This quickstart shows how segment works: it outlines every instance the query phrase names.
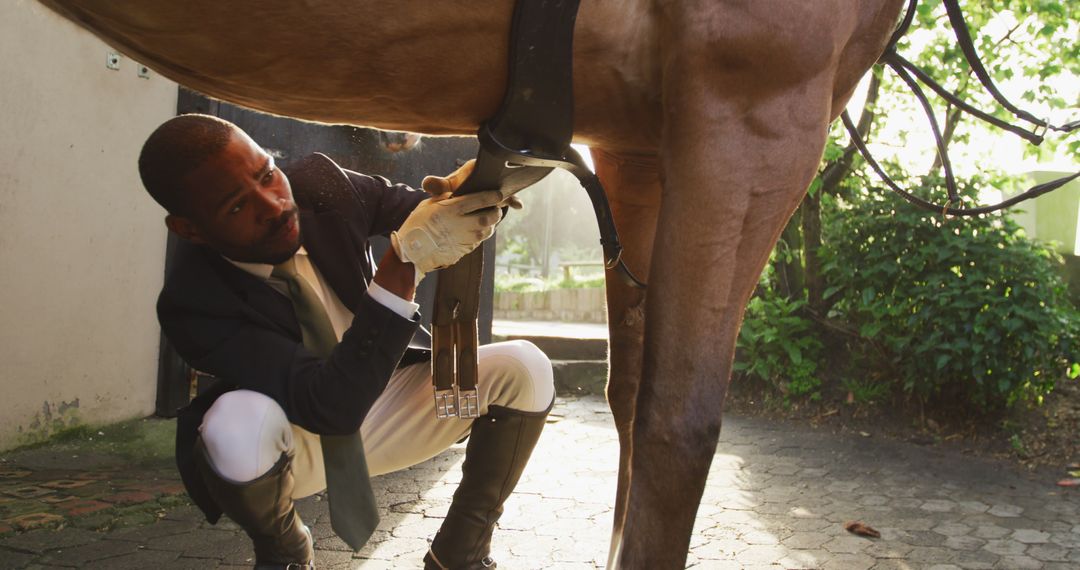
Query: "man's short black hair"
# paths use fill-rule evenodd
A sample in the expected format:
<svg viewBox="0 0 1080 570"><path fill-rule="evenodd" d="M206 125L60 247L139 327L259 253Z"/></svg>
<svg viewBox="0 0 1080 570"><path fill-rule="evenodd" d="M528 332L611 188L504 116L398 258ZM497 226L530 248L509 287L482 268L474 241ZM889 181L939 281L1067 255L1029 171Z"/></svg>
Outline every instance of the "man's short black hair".
<svg viewBox="0 0 1080 570"><path fill-rule="evenodd" d="M186 176L226 146L235 132L239 131L238 127L229 122L214 116L199 114L188 114L175 117L160 125L149 137L143 146L138 161L138 166L141 179L150 196L172 215L189 215L183 180Z"/></svg>

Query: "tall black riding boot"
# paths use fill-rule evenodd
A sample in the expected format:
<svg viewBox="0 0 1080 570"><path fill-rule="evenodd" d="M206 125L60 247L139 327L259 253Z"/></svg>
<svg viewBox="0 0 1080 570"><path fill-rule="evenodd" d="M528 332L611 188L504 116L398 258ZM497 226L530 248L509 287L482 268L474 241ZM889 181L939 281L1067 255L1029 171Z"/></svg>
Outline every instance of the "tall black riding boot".
<svg viewBox="0 0 1080 570"><path fill-rule="evenodd" d="M314 570L313 560L314 556L310 532L305 528L295 510L292 495L294 484L290 458L284 452L278 461L268 472L251 482L237 483L222 478L214 469L201 439L196 444L196 464L212 497L225 514L243 529L253 541L257 570Z"/></svg>
<svg viewBox="0 0 1080 570"><path fill-rule="evenodd" d="M477 570L495 567L495 562L489 557L492 532L496 522L503 511L503 504L516 485L540 436L548 411L531 413L521 412L498 406L490 406L488 414L474 420L462 469L462 479L454 496L446 518L424 559L426 570Z"/></svg>

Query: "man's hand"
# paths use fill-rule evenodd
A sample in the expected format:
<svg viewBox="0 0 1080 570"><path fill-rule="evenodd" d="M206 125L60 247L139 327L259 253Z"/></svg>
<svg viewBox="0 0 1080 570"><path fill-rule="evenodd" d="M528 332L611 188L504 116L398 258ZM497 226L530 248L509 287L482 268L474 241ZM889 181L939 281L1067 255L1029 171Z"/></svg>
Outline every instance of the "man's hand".
<svg viewBox="0 0 1080 570"><path fill-rule="evenodd" d="M430 177L424 180L423 187L434 196L419 204L405 221L399 230L391 234L391 242L395 252L402 261L413 263L419 275L453 264L493 234L495 226L502 216L496 207L503 200L497 191L480 192L459 197L450 197L450 193L464 181L472 171L473 160L446 178Z"/></svg>
<svg viewBox="0 0 1080 570"><path fill-rule="evenodd" d="M475 167L476 159L470 159L455 171L446 177L428 176L423 179L421 185L423 189L433 196L438 196L455 192L472 173ZM522 202L514 195L504 199L496 205L500 208L523 209Z"/></svg>
<svg viewBox="0 0 1080 570"><path fill-rule="evenodd" d="M421 183L421 187L427 192L433 196L439 196L452 193L458 189L461 185L474 171L476 160L471 158L455 171L446 177L430 176L426 176Z"/></svg>

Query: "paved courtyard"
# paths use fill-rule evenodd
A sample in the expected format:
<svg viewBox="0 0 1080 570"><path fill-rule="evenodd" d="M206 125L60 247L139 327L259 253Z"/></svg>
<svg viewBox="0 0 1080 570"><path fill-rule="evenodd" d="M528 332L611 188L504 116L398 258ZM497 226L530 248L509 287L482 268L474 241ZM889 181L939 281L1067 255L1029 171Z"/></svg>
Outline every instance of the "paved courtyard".
<svg viewBox="0 0 1080 570"><path fill-rule="evenodd" d="M687 566L705 569L948 569L953 568L1080 569L1080 492L1055 487L1052 480L1027 476L1005 465L904 443L817 431L792 424L728 416L725 423L692 541ZM493 545L501 569L586 569L604 566L613 501L617 443L610 415L601 397L562 398L517 492L508 504ZM157 522L100 533L73 525L60 530L34 530L0 539L0 568L61 568L249 569L252 565L250 547L242 532L227 522L214 527L204 524L193 507L173 507ZM300 502L301 517L314 528L318 568L351 569L416 568L448 505L458 477L465 446L460 445L430 462L375 480L384 520L370 545L355 555L331 534L325 502L316 497ZM881 538L865 538L845 532L843 524L858 519L881 532Z"/></svg>

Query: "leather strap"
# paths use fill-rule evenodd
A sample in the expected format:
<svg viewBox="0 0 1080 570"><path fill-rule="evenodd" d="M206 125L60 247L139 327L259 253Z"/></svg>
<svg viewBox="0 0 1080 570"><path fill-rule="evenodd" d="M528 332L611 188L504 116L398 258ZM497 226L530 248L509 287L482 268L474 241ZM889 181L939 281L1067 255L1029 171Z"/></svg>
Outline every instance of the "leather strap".
<svg viewBox="0 0 1080 570"><path fill-rule="evenodd" d="M569 146L573 133L572 43L578 0L556 0L546 2L520 1L516 3L511 28L508 86L499 110L480 129L492 133L510 147L559 157ZM437 417L477 417L478 407L475 395L478 340L477 320L483 265L483 252L478 248L453 266L439 272L433 323L433 377ZM505 198L537 182L551 171L551 167L514 167L496 150L482 145L473 174L454 193L460 195L497 188Z"/></svg>
<svg viewBox="0 0 1080 570"><path fill-rule="evenodd" d="M483 248L477 248L452 267L440 271L436 293L435 312L432 325L433 343L432 375L435 388L436 414L438 418L458 417L465 418L478 418L479 406L478 395L476 391L478 338L477 323L480 291L483 269Z"/></svg>
<svg viewBox="0 0 1080 570"><path fill-rule="evenodd" d="M519 1L515 5L511 29L508 83L502 104L494 116L482 125L478 134L481 144L474 172L454 194L461 195L483 190L497 189L506 198L535 183L556 168L564 168L575 174L588 192L598 219L607 264L632 286L644 288L644 284L633 277L621 261L621 250L607 199L599 180L570 146L573 130L572 39L579 0ZM439 417L470 417L470 398L475 398L477 336L476 321L483 264L481 251L477 250L449 268L440 271L433 324L433 380L436 392L436 410Z"/></svg>
<svg viewBox="0 0 1080 570"><path fill-rule="evenodd" d="M891 37L879 62L889 67L910 89L925 111L936 145L944 175L948 201L943 205L931 203L900 187L873 157L846 109L841 115L843 123L850 136L851 142L887 186L912 204L944 215L965 216L979 215L996 211L1055 190L1080 177L1080 171L1048 182L1036 185L1013 197L993 205L972 207L963 207L946 145L930 102L919 84L923 83L950 104L983 121L1021 137L1038 146L1043 141L1045 133L1050 130L1068 133L1080 127L1080 120L1060 125L1053 125L1016 106L1001 94L979 58L961 9L957 0L942 0L959 46L972 71L986 90L1003 107L1019 119L1035 125L1030 129L1008 122L976 108L942 86L923 70L897 53L896 44L908 30L914 19L918 0L909 0L904 18Z"/></svg>

